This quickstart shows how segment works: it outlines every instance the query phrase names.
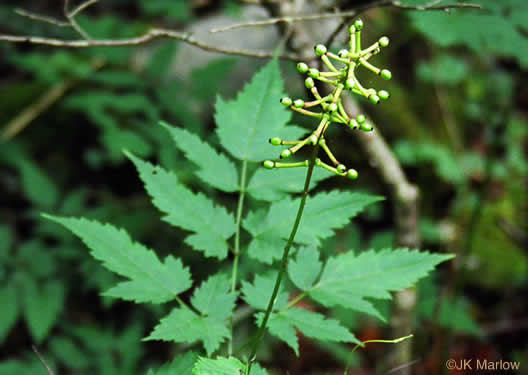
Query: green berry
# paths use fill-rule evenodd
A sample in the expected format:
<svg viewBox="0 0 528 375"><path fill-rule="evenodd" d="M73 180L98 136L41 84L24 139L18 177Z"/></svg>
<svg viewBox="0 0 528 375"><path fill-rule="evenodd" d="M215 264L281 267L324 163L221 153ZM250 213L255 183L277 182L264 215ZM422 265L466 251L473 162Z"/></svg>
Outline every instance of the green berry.
<svg viewBox="0 0 528 375"><path fill-rule="evenodd" d="M349 169L347 173L347 177L351 179L357 179L358 177L358 172L354 169L350 168L352 169Z"/></svg>
<svg viewBox="0 0 528 375"><path fill-rule="evenodd" d="M373 131L373 127L372 125L368 123L365 123L361 125L361 130L366 131L364 132L368 132Z"/></svg>
<svg viewBox="0 0 528 375"><path fill-rule="evenodd" d="M354 85L355 87L355 82L353 78L348 78L350 79L346 80L345 85L345 89L349 90L353 89Z"/></svg>
<svg viewBox="0 0 528 375"><path fill-rule="evenodd" d="M318 141L318 137L316 135L312 134L310 137L310 142L313 143L311 144L315 146L316 145Z"/></svg>
<svg viewBox="0 0 528 375"><path fill-rule="evenodd" d="M280 155L280 158L283 159L289 158L292 154L292 152L288 149L286 149L282 151Z"/></svg>
<svg viewBox="0 0 528 375"><path fill-rule="evenodd" d="M379 45L382 47L387 47L389 45L389 41L390 42L388 37L384 36L382 37L378 40Z"/></svg>
<svg viewBox="0 0 528 375"><path fill-rule="evenodd" d="M300 99L298 99L294 101L293 104L295 108L300 108L304 107L304 100Z"/></svg>
<svg viewBox="0 0 528 375"><path fill-rule="evenodd" d="M361 19L357 19L354 23L355 28L357 31L361 31L364 25L363 26L363 21Z"/></svg>
<svg viewBox="0 0 528 375"><path fill-rule="evenodd" d="M320 73L318 69L314 68L310 68L312 69L309 69L308 74L310 77L314 78L318 78Z"/></svg>
<svg viewBox="0 0 528 375"><path fill-rule="evenodd" d="M356 29L354 25L351 25L349 28L349 32L350 34L354 34L356 31Z"/></svg>
<svg viewBox="0 0 528 375"><path fill-rule="evenodd" d="M291 106L292 104L293 103L291 98L287 97L283 97L280 101L280 103L287 107Z"/></svg>
<svg viewBox="0 0 528 375"><path fill-rule="evenodd" d="M363 114L359 114L356 118L358 124L363 124L366 120L365 116Z"/></svg>
<svg viewBox="0 0 528 375"><path fill-rule="evenodd" d="M359 124L358 123L355 119L351 119L349 123L349 127L350 127L354 130L358 129L359 128Z"/></svg>
<svg viewBox="0 0 528 375"><path fill-rule="evenodd" d="M309 69L308 65L307 64L303 62L299 62L297 65L297 68L298 72L302 73L306 73Z"/></svg>
<svg viewBox="0 0 528 375"><path fill-rule="evenodd" d="M263 167L267 169L273 169L275 166L275 162L274 162L270 160L267 160L263 162Z"/></svg>
<svg viewBox="0 0 528 375"><path fill-rule="evenodd" d="M281 145L282 141L281 138L277 137L272 137L274 138L270 138L269 141L272 145L276 146L277 145Z"/></svg>
<svg viewBox="0 0 528 375"><path fill-rule="evenodd" d="M320 44L319 44L314 47L315 53L317 56L321 56L327 53L327 49L324 45Z"/></svg>
<svg viewBox="0 0 528 375"><path fill-rule="evenodd" d="M383 90L380 90L377 94L381 100L387 100L390 96L390 95L387 91Z"/></svg>
<svg viewBox="0 0 528 375"><path fill-rule="evenodd" d="M377 104L379 102L380 98L378 95L374 94L375 95L371 95L367 98L374 104Z"/></svg>
<svg viewBox="0 0 528 375"><path fill-rule="evenodd" d="M346 170L347 169L345 165L341 164L340 163L337 167L337 171L340 173L344 173Z"/></svg>
<svg viewBox="0 0 528 375"><path fill-rule="evenodd" d="M342 49L338 52L338 56L341 58L346 58L348 56L349 52L349 51L345 49Z"/></svg>
<svg viewBox="0 0 528 375"><path fill-rule="evenodd" d="M390 80L392 77L392 75L390 71L386 69L383 69L380 74L381 74L382 78L386 80Z"/></svg>
<svg viewBox="0 0 528 375"><path fill-rule="evenodd" d="M329 112L333 113L337 111L338 107L336 103L331 103L330 105L329 103L328 110Z"/></svg>
<svg viewBox="0 0 528 375"><path fill-rule="evenodd" d="M307 77L309 78L306 78L305 83L306 88L310 89L314 87L315 85L314 81L311 77Z"/></svg>

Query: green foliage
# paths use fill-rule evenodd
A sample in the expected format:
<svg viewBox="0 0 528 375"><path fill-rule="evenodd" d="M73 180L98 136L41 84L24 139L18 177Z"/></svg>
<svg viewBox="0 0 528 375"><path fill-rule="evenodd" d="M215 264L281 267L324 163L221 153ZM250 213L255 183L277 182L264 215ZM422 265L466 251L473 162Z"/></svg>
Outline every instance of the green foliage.
<svg viewBox="0 0 528 375"><path fill-rule="evenodd" d="M184 129L176 128L163 124L164 127L168 130L177 146L180 150L184 152L186 157L198 166L199 170L196 174L204 183L223 191L228 192L234 192L239 190L239 179L237 170L234 163L224 155L217 152L207 143L203 141L197 136Z"/></svg>
<svg viewBox="0 0 528 375"><path fill-rule="evenodd" d="M498 2L493 0L480 0L479 4L483 6L484 10L468 9L453 9L448 14L444 12L412 12L409 16L415 27L427 37L441 46L464 45L480 56L495 54L514 58L524 67L528 67L528 41L523 31L527 31L525 20L528 14L528 6L524 0L506 0Z"/></svg>
<svg viewBox="0 0 528 375"><path fill-rule="evenodd" d="M323 341L334 342L360 343L338 320L332 319L326 319L324 315L299 308L291 308L289 309L280 311L273 313L270 317L268 329L270 333L288 344L295 352L299 357L299 349L298 340L295 332L295 328L307 337ZM261 326L263 314L261 313L257 315L257 325Z"/></svg>
<svg viewBox="0 0 528 375"><path fill-rule="evenodd" d="M256 74L252 80L233 101L226 102L218 96L216 107L215 117L218 127L217 133L221 144L231 155L238 159L256 162L260 162L270 155L272 148L266 141L276 133L280 132L291 118L291 114L283 108L274 108L283 94L283 82L279 73L278 61L274 60ZM288 133L302 133L302 129L295 127L290 127Z"/></svg>
<svg viewBox="0 0 528 375"><path fill-rule="evenodd" d="M428 277L421 280L418 285L418 290L419 296L416 316L417 320L423 319L432 320L436 322L443 327L451 329L455 332L459 333L477 335L482 335L482 331L471 314L470 307L466 301L461 298L451 299L441 298L438 292L438 289L433 282L434 277Z"/></svg>
<svg viewBox="0 0 528 375"><path fill-rule="evenodd" d="M156 371L150 370L146 375L161 375L184 374L190 374L198 358L197 354L191 351L190 351L182 355L178 356L169 364L165 365Z"/></svg>
<svg viewBox="0 0 528 375"><path fill-rule="evenodd" d="M410 286L418 280L427 275L437 264L454 257L450 255L431 254L427 252L410 251L406 249L385 249L380 251L369 251L356 254L352 251L329 258L324 266L318 281L303 291L311 298L327 307L340 306L372 315L384 320L382 316L367 298L386 299L390 298L389 292L401 290ZM302 267L297 267L296 271L299 275L290 271L290 277L294 280L298 280L304 271ZM302 261L302 257L297 256L297 262Z"/></svg>
<svg viewBox="0 0 528 375"><path fill-rule="evenodd" d="M108 290L105 294L109 296L139 303L149 302L154 303L164 303L174 298L174 296L187 290L192 284L188 268L184 267L180 259L169 256L162 263L153 251L138 243L133 242L125 230L116 228L110 225L84 219L62 218L45 215L45 217L64 226L78 236L91 250L92 256L101 262L109 270L129 279Z"/></svg>
<svg viewBox="0 0 528 375"><path fill-rule="evenodd" d="M426 62L422 63L418 66L417 73L418 77L425 82L432 83L436 83L446 85L455 85L463 81L469 72L468 64L461 59L450 55L442 55L437 57L431 62Z"/></svg>
<svg viewBox="0 0 528 375"><path fill-rule="evenodd" d="M364 208L368 205L383 199L383 198L361 193L355 193L334 191L329 193L321 193L314 196L307 207L303 216L303 225L299 230L296 239L298 243L308 245L312 244L319 245L321 239L327 238L333 234L333 230L341 228L345 225ZM295 218L298 200L287 198L281 201L273 203L267 212L261 210L251 212L244 222L244 228L253 235L253 239L249 246L248 255L265 263L270 263L281 256L281 245L288 237Z"/></svg>
<svg viewBox="0 0 528 375"><path fill-rule="evenodd" d="M128 155L135 165L155 206L167 215L163 220L173 225L196 233L186 238L186 243L198 250L204 251L205 256L223 259L227 256L228 246L226 240L234 234L235 230L234 217L224 208L216 205L208 198L201 193L195 194L183 185L179 183L176 174L165 170L159 166L155 166L132 155Z"/></svg>

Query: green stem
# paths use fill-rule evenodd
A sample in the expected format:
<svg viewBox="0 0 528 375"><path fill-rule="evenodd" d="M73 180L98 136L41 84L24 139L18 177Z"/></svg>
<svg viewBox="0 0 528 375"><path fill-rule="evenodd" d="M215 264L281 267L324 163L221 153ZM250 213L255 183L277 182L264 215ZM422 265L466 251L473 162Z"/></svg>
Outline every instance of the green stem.
<svg viewBox="0 0 528 375"><path fill-rule="evenodd" d="M281 267L277 276L273 292L269 301L265 315L257 333L247 364L245 375L250 375L251 367L262 338L265 332L265 329L273 308L275 301L277 297L283 276L286 270L290 251L301 220L308 195L310 183L319 148L317 144L315 144L306 177L302 196L296 218L289 238L285 246L281 262ZM323 118L322 122L326 122Z"/></svg>
<svg viewBox="0 0 528 375"><path fill-rule="evenodd" d="M234 244L234 260L232 272L231 287L231 293L234 293L236 290L238 271L238 267L240 254L240 241L241 225L246 184L247 166L248 162L245 159L242 163L240 182L240 190L238 203L236 217L236 228ZM231 316L230 325L231 334L230 335L228 345L228 353L230 357L232 355L233 347L233 316Z"/></svg>

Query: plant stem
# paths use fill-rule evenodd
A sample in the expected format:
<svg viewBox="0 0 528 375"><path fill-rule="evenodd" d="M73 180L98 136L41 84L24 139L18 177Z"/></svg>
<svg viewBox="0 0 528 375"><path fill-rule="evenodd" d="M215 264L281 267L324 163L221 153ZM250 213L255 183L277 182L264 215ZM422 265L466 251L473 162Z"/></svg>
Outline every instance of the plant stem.
<svg viewBox="0 0 528 375"><path fill-rule="evenodd" d="M308 195L311 178L312 176L316 158L319 150L318 144L315 144L307 172L302 196L294 224L288 240L285 246L281 262L281 266L277 276L273 292L268 304L267 309L254 341L252 349L247 363L245 375L250 375L251 367L255 356L262 338L265 332L266 325L271 314L281 284L282 278L286 270L290 251L301 220ZM327 123L324 118L322 122Z"/></svg>
<svg viewBox="0 0 528 375"><path fill-rule="evenodd" d="M242 164L240 182L240 190L236 216L236 228L234 244L234 259L232 272L231 287L231 293L234 293L236 289L238 272L238 268L240 253L240 240L241 224L245 194L247 169L247 160L243 160ZM230 327L231 333L229 338L228 347L228 355L231 356L233 349L233 316L231 316Z"/></svg>

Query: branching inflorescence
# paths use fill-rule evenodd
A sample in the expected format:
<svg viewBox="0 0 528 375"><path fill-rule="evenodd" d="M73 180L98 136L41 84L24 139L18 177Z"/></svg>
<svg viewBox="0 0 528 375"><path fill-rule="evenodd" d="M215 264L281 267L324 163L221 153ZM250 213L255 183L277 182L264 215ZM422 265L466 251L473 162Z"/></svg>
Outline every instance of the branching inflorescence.
<svg viewBox="0 0 528 375"><path fill-rule="evenodd" d="M300 73L309 75L305 82L306 88L310 90L315 100L307 102L301 99L292 100L288 97L281 98L281 104L301 114L320 119L320 123L314 132L304 139L295 141L285 141L278 137L271 138L269 142L273 145L284 145L291 146L281 152L280 158L285 159L294 154L307 144L318 145L325 151L333 166L326 163L316 158L315 165L340 175L354 179L358 178L358 172L352 168L348 168L336 159L326 142L324 135L330 123L338 123L343 124L351 128L369 132L373 130L372 125L367 122L365 116L361 114L354 118L347 114L341 100L341 96L344 90L363 96L375 104L389 98L389 93L384 90L377 91L372 88L364 88L355 75L356 68L362 66L387 80L391 80L391 72L386 69L380 69L368 62L371 57L380 52L382 48L388 46L389 38L385 36L381 37L378 41L365 49L361 49L361 31L363 27L363 21L359 19L349 28L350 37L349 50L343 49L337 55L328 51L324 45L320 44L315 46L315 53L329 70L321 71L315 68L311 68L304 62L297 63L297 69ZM279 168L306 167L310 166L308 160L297 162L278 162L267 160L263 162L263 166L268 169ZM334 86L332 92L326 96L321 96L315 84L315 80ZM309 109L320 105L322 112L315 112ZM337 68L331 60L337 61L343 67Z"/></svg>

